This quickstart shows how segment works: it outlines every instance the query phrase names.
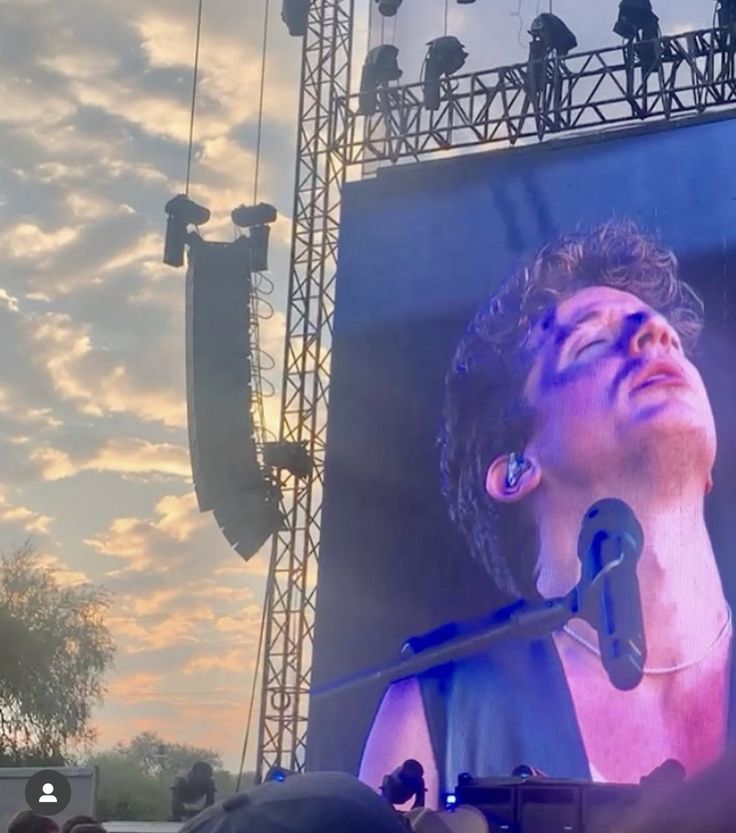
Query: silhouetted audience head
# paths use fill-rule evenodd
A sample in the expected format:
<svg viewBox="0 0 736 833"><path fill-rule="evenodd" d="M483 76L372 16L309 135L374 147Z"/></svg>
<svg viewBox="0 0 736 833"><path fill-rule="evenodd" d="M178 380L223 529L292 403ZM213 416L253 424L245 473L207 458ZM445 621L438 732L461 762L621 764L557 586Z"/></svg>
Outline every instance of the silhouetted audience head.
<svg viewBox="0 0 736 833"><path fill-rule="evenodd" d="M658 785L675 785L684 783L687 776L686 770L680 761L671 758L666 760L647 775L640 778L640 784L643 786Z"/></svg>
<svg viewBox="0 0 736 833"><path fill-rule="evenodd" d="M97 822L93 823L77 824L71 829L70 833L106 833L105 828Z"/></svg>
<svg viewBox="0 0 736 833"><path fill-rule="evenodd" d="M59 833L59 828L57 824L53 819L30 810L24 810L17 813L11 820L8 827L8 833Z"/></svg>
<svg viewBox="0 0 736 833"><path fill-rule="evenodd" d="M284 781L269 781L248 791L230 797L201 812L182 827L180 833L280 833L408 833L409 829L401 815L384 799L373 790L353 777L344 773L328 772L289 775Z"/></svg>
<svg viewBox="0 0 736 833"><path fill-rule="evenodd" d="M736 750L732 750L716 764L684 783L675 784L658 792L621 823L609 829L606 833L732 833L736 828L736 791L734 787L734 771L736 767Z"/></svg>
<svg viewBox="0 0 736 833"><path fill-rule="evenodd" d="M64 822L60 829L60 833L70 833L75 827L83 825L99 825L96 819L88 815L81 814L72 817Z"/></svg>

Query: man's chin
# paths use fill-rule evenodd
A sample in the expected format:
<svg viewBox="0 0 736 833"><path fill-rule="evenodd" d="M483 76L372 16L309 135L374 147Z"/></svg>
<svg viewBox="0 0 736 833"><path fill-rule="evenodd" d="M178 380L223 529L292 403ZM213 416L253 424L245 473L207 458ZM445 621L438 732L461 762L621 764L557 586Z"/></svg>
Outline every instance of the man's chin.
<svg viewBox="0 0 736 833"><path fill-rule="evenodd" d="M629 425L621 444L623 456L628 458L642 474L645 469L656 481L661 477L672 477L676 471L682 470L684 475L694 477L702 470L710 471L715 459L715 433L712 425L704 425L701 420L694 419L692 411L686 412L671 408Z"/></svg>
<svg viewBox="0 0 736 833"><path fill-rule="evenodd" d="M658 438L670 434L676 437L685 435L689 436L701 434L705 436L715 430L710 415L703 414L702 409L697 407L686 398L667 397L642 405L631 415L630 428L636 432L643 431L655 432Z"/></svg>

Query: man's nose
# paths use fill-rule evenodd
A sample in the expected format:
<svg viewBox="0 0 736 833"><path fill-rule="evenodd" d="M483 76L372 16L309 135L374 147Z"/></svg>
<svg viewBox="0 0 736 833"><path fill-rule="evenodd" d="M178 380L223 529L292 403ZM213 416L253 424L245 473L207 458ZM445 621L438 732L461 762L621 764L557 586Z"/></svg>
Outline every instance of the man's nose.
<svg viewBox="0 0 736 833"><path fill-rule="evenodd" d="M629 353L635 355L660 348L667 352L672 348L679 349L679 340L676 332L670 323L662 315L653 315L640 322L638 326L634 325L629 344Z"/></svg>

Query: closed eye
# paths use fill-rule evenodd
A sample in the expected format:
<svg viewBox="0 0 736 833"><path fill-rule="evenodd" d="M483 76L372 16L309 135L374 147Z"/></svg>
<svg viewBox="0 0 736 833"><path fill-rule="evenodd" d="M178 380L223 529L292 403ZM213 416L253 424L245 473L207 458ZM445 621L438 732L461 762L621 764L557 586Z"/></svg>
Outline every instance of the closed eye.
<svg viewBox="0 0 736 833"><path fill-rule="evenodd" d="M588 350L599 345L608 345L610 341L602 339L597 339L586 344L576 351L575 356L577 358L579 357Z"/></svg>

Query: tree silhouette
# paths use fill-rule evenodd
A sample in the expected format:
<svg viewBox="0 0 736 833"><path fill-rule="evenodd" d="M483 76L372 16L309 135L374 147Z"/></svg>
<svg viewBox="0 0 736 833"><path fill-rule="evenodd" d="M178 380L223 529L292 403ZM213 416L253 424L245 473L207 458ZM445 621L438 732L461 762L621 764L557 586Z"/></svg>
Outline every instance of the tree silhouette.
<svg viewBox="0 0 736 833"><path fill-rule="evenodd" d="M102 700L104 673L114 657L113 642L102 618L109 601L106 592L89 584L62 586L31 544L26 544L0 559L0 765L60 765L67 762L74 748L92 741L96 733L89 726L92 708Z"/></svg>

